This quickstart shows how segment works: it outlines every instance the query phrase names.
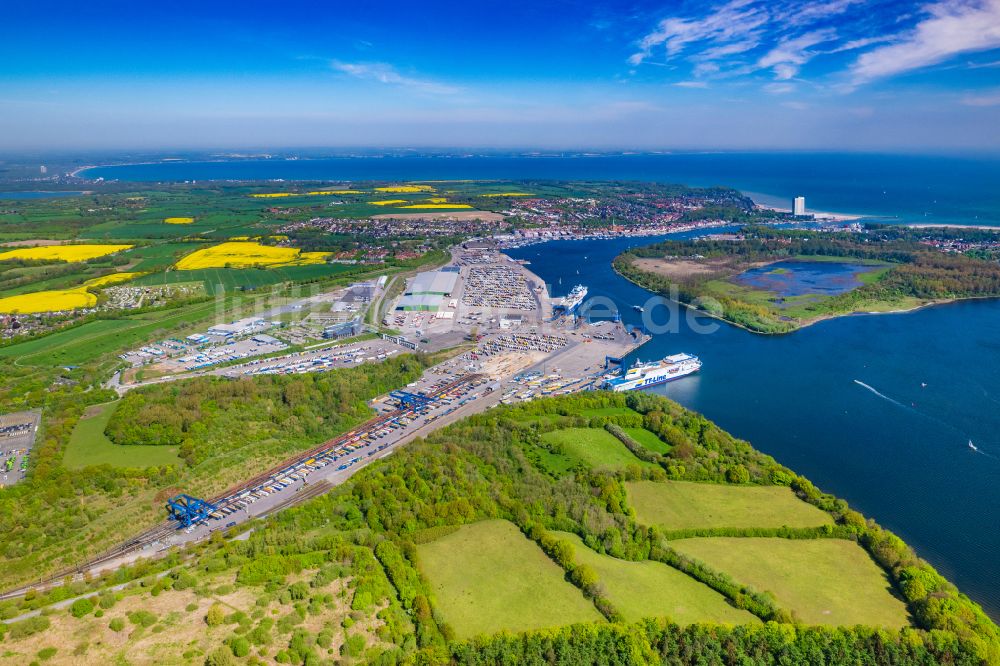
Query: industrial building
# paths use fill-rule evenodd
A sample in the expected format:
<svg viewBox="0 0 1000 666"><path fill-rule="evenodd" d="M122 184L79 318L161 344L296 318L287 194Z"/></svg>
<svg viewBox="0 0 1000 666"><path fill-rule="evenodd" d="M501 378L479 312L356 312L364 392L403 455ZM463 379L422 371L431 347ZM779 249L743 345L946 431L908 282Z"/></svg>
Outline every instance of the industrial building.
<svg viewBox="0 0 1000 666"><path fill-rule="evenodd" d="M446 271L429 271L418 273L409 284L406 294L415 296L426 295L433 295L445 297L450 296L456 288L459 277L458 273Z"/></svg>
<svg viewBox="0 0 1000 666"><path fill-rule="evenodd" d="M435 312L441 309L444 303L444 296L440 295L423 293L424 294L408 294L401 297L397 303L396 310L409 311L431 311Z"/></svg>

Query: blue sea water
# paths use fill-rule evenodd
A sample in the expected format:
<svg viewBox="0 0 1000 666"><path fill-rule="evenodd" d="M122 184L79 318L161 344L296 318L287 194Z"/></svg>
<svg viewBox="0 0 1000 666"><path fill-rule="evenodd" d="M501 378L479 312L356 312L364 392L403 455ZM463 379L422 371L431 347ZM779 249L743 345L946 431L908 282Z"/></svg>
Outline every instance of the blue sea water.
<svg viewBox="0 0 1000 666"><path fill-rule="evenodd" d="M790 207L793 196L805 196L808 209L876 216L888 222L949 223L1000 225L1000 158L818 153L677 153L673 154L602 155L565 157L481 156L459 157L362 157L327 159L219 161L213 162L169 162L99 167L83 171L82 177L141 181L264 180L355 180L532 179L638 180L680 183L696 186L726 185L750 193L760 203Z"/></svg>
<svg viewBox="0 0 1000 666"><path fill-rule="evenodd" d="M783 297L790 297L811 294L834 295L846 292L862 284L858 274L874 270L878 267L841 262L782 261L757 268L750 269L735 277L737 281L746 285L773 292Z"/></svg>
<svg viewBox="0 0 1000 666"><path fill-rule="evenodd" d="M971 301L900 314L856 315L825 321L785 336L762 336L680 309L675 331L659 334L632 356L647 360L682 351L697 354L705 363L699 374L651 389L707 416L724 428L806 476L824 490L836 494L899 535L993 616L1000 620L1000 342L1000 301ZM613 257L631 245L655 242L653 238L551 242L510 251L510 256L531 261L530 268L552 286L555 296L565 293L585 275L590 297L607 297L616 303L626 323L647 325L666 322L667 307L651 306L649 293L618 276L609 265ZM633 312L634 304L646 304L646 313ZM712 333L698 332L705 325L714 329ZM969 439L979 448L979 453L968 447Z"/></svg>

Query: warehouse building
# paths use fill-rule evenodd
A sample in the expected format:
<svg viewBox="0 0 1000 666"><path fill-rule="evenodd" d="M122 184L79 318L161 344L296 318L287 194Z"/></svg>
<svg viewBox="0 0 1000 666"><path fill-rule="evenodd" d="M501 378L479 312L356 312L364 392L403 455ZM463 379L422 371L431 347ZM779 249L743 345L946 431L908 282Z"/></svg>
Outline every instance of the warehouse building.
<svg viewBox="0 0 1000 666"><path fill-rule="evenodd" d="M459 276L457 273L445 271L429 271L418 273L409 284L406 294L415 296L424 295L433 295L445 297L450 296L456 288Z"/></svg>
<svg viewBox="0 0 1000 666"><path fill-rule="evenodd" d="M430 294L408 294L401 297L397 303L396 310L409 311L429 311L436 312L441 309L444 303L444 297L440 295Z"/></svg>

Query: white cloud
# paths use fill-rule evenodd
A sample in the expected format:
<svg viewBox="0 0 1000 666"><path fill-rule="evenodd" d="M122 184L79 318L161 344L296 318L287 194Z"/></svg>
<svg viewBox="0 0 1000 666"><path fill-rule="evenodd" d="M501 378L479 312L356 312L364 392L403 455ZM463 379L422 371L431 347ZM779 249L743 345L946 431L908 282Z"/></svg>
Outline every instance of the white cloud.
<svg viewBox="0 0 1000 666"><path fill-rule="evenodd" d="M860 55L851 68L853 82L859 84L904 73L942 62L957 54L981 51L1000 47L1000 0L946 0L923 8L928 17L921 21L909 32L900 36L896 43L881 47Z"/></svg>
<svg viewBox="0 0 1000 666"><path fill-rule="evenodd" d="M773 94L787 94L793 92L795 89L795 85L790 83L780 82L774 82L763 86L763 91Z"/></svg>
<svg viewBox="0 0 1000 666"><path fill-rule="evenodd" d="M753 0L732 0L702 18L686 18L672 17L661 20L655 30L641 39L639 43L640 51L629 57L629 62L634 65L640 64L651 55L654 48L663 46L668 57L677 56L691 43L707 40L719 43L740 42L756 42L756 30L769 22L769 15L765 8L754 5Z"/></svg>
<svg viewBox="0 0 1000 666"><path fill-rule="evenodd" d="M674 86L686 88L704 89L709 87L707 82L702 81L690 80L686 80L684 81L680 81L673 83Z"/></svg>
<svg viewBox="0 0 1000 666"><path fill-rule="evenodd" d="M968 106L979 107L1000 106L1000 89L992 89L994 90L967 94L961 99L962 103Z"/></svg>
<svg viewBox="0 0 1000 666"><path fill-rule="evenodd" d="M331 66L334 70L361 80L375 81L384 84L404 87L426 93L447 95L460 92L460 88L431 80L411 77L400 74L392 64L377 62L358 62L352 63L337 61L332 61Z"/></svg>
<svg viewBox="0 0 1000 666"><path fill-rule="evenodd" d="M781 40L778 45L758 60L757 66L763 69L772 68L777 80L786 80L792 78L797 74L801 66L814 57L817 53L809 50L812 46L833 40L836 36L836 32L831 29L826 29L807 32L793 38L786 38Z"/></svg>

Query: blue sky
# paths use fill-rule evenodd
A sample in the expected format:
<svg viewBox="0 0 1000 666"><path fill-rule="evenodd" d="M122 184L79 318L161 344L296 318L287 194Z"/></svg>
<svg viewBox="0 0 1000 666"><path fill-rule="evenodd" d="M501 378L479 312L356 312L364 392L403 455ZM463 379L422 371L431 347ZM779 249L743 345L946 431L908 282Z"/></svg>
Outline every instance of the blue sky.
<svg viewBox="0 0 1000 666"><path fill-rule="evenodd" d="M94 2L21 2L4 9L0 33L0 150L123 148L223 148L305 146L371 146L644 149L716 149L999 150L1000 137L1000 0L880 1L863 0L686 2L334 2Z"/></svg>

